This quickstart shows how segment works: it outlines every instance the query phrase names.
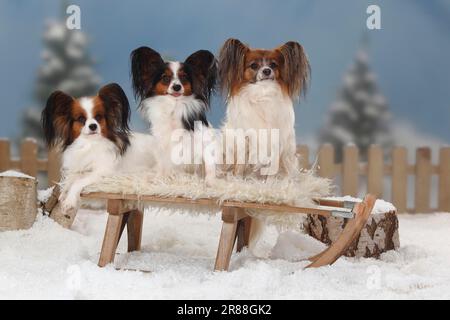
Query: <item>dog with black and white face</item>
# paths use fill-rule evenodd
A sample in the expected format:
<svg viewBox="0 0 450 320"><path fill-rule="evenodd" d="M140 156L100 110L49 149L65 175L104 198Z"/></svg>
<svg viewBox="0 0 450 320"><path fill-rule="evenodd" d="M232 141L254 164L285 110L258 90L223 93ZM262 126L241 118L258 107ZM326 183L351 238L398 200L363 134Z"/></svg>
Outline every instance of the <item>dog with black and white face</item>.
<svg viewBox="0 0 450 320"><path fill-rule="evenodd" d="M185 166L181 166L173 161L171 154L176 142L172 139L175 131L182 132L186 135L193 135L196 123L206 128L210 126L207 120L206 113L209 109L210 97L215 87L217 68L217 63L213 54L206 50L200 50L190 55L184 62L172 61L165 62L159 53L148 47L141 47L131 52L131 72L133 87L135 95L140 101L140 108L145 118L151 125L151 133L155 138L157 145L155 151L157 155L157 172L162 175L168 175L175 171L184 170Z"/></svg>

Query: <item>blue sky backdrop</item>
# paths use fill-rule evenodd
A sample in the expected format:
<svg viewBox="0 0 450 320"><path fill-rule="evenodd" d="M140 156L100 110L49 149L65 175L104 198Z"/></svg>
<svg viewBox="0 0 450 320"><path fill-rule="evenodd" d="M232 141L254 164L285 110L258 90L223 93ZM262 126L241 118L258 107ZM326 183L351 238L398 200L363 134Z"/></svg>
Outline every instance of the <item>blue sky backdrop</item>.
<svg viewBox="0 0 450 320"><path fill-rule="evenodd" d="M359 0L331 1L322 0L314 1L287 0L283 1L232 0L222 1L199 0L183 1L146 1L132 0L124 1L68 1L81 7L82 30L91 38L90 52L97 61L96 69L104 83L117 82L125 89L133 107L133 127L143 130L144 125L135 109L129 78L129 54L134 48L144 45L150 46L168 56L182 60L197 49L207 49L217 53L222 43L229 37L236 37L254 47L275 47L289 40L301 41L309 55L312 67L312 84L306 99L296 110L298 135L313 135L323 125L325 115L339 88L342 76L351 63L366 29L366 9L369 4L378 4L382 11L382 30L369 31L371 67L377 75L380 88L387 99L395 121L410 123L413 129L449 143L450 137L450 1L430 0L363 1ZM36 72L41 63L42 35L46 20L61 17L61 1L55 0L0 0L0 136L11 138L20 134L20 116L24 109L35 104L32 97ZM217 97L210 116L214 124L219 124L225 107Z"/></svg>

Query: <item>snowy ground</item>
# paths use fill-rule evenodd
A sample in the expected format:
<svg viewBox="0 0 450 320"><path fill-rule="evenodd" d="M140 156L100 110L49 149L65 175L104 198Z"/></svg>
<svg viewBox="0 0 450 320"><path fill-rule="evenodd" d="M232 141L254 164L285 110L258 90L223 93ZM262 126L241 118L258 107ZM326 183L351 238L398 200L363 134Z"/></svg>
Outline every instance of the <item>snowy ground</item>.
<svg viewBox="0 0 450 320"><path fill-rule="evenodd" d="M212 272L220 228L219 217L211 218L204 216L194 217L177 213L169 215L162 213L146 212L145 217L142 252L117 255L116 266L144 269L152 272L118 271L111 266L101 269L96 266L106 219L105 213L82 211L78 216L72 231L65 230L48 218L40 217L31 230L0 233L0 299L35 298L44 299L135 299L346 299L397 299L450 298L450 214L400 215L401 250L382 255L382 260L342 258L331 267L303 270L307 262L292 262L278 258L288 255L298 258L320 250L321 245L306 236L289 233L282 236L275 248L271 251L277 240L276 229L268 230L258 251L265 258L257 258L247 251L232 257L231 272ZM122 240L119 246L119 252L124 253L126 243Z"/></svg>

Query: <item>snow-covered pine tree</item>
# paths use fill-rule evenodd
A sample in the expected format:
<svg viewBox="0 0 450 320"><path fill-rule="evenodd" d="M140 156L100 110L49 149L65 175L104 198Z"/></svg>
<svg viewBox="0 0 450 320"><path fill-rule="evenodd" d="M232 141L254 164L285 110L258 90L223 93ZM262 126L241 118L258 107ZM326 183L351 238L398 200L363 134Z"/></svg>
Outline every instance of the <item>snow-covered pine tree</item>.
<svg viewBox="0 0 450 320"><path fill-rule="evenodd" d="M44 145L43 138L43 134L40 123L40 114L45 105L48 96L55 90L61 90L76 97L90 95L94 95L97 91L100 83L100 79L93 69L94 62L87 51L88 41L87 36L79 30L68 30L64 23L56 21L52 21L47 23L46 29L43 36L44 48L42 55L44 63L38 70L34 95L37 105L26 109L22 117L23 132L22 137L35 137L42 148Z"/></svg>
<svg viewBox="0 0 450 320"><path fill-rule="evenodd" d="M390 114L388 106L384 97L379 91L374 73L370 71L367 49L364 47L357 52L355 60L353 64L344 76L342 88L340 89L337 100L332 104L325 125L320 133L320 143L331 143L335 148L337 161L341 161L343 147L348 144L354 144L360 149L360 155L363 160L367 159L367 152L370 145L375 143L381 145L385 150L392 145L392 137L390 131Z"/></svg>

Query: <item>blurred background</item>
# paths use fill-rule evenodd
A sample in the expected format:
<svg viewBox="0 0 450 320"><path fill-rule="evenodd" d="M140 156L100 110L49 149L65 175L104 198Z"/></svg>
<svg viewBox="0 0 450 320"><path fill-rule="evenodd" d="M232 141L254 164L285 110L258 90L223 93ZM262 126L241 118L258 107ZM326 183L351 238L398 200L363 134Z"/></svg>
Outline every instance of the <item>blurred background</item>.
<svg viewBox="0 0 450 320"><path fill-rule="evenodd" d="M298 141L313 148L326 141L336 145L337 157L341 157L340 147L348 143L356 143L364 157L370 143L378 143L386 149L396 144L413 148L424 145L435 149L450 142L450 1L438 0L423 1L418 0L376 1L349 0L337 1L302 1L298 0L274 1L239 0L217 1L200 0L182 1L142 1L136 0L120 1L0 0L0 137L6 137L17 144L23 137L34 136L41 144L40 113L49 94L58 88L76 96L95 94L100 85L115 81L125 89L133 109L132 128L141 131L146 131L146 124L140 119L132 93L129 72L129 55L132 50L143 45L150 46L171 59L183 60L197 49L207 49L217 53L222 43L229 37L235 37L254 47L272 48L290 40L299 41L308 53L312 68L312 81L309 91L296 108L296 126ZM72 4L78 5L81 10L81 30L72 32L66 28L66 7ZM381 7L381 30L367 30L367 8L371 3ZM224 104L221 97L215 97L209 118L218 127L224 115Z"/></svg>

